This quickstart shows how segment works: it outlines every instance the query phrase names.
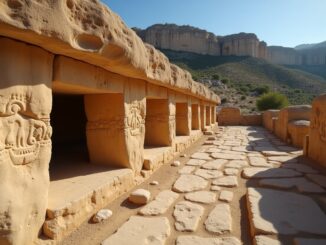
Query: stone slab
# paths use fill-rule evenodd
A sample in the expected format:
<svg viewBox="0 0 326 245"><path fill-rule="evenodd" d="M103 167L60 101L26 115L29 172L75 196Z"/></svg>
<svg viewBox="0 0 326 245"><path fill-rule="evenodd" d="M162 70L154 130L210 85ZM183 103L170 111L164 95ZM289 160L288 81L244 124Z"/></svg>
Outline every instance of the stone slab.
<svg viewBox="0 0 326 245"><path fill-rule="evenodd" d="M300 173L292 169L274 168L262 168L254 167L250 168L246 167L248 168L244 168L242 172L242 176L245 178L280 178L293 177L297 177L302 176L302 173Z"/></svg>
<svg viewBox="0 0 326 245"><path fill-rule="evenodd" d="M282 168L288 168L293 169L299 172L304 173L313 174L317 174L318 172L318 171L309 166L304 164L292 163L284 163L283 165L282 163Z"/></svg>
<svg viewBox="0 0 326 245"><path fill-rule="evenodd" d="M298 161L298 157L293 155L291 156L270 156L266 158L270 161L273 161L285 163L285 162L288 163L297 163Z"/></svg>
<svg viewBox="0 0 326 245"><path fill-rule="evenodd" d="M175 227L177 231L186 231L193 232L197 229L199 222L202 217L204 212L204 208L201 206L197 204L192 203L188 201L181 201L175 205L175 207L173 215L175 219Z"/></svg>
<svg viewBox="0 0 326 245"><path fill-rule="evenodd" d="M136 216L131 216L129 220L122 225L115 233L102 242L102 245L130 245L132 240L132 245L142 245L146 244L151 245L164 245L171 232L169 221L166 217L150 217L152 218Z"/></svg>
<svg viewBox="0 0 326 245"><path fill-rule="evenodd" d="M220 193L219 200L223 201L230 202L233 200L233 196L234 196L233 192L225 190L222 190Z"/></svg>
<svg viewBox="0 0 326 245"><path fill-rule="evenodd" d="M156 196L154 200L147 204L146 206L139 210L139 214L144 215L157 215L164 214L167 210L176 200L179 196L179 194L169 190L166 190L162 191Z"/></svg>
<svg viewBox="0 0 326 245"><path fill-rule="evenodd" d="M255 236L254 240L254 244L257 245L281 245L283 244L279 241L275 239L262 235L257 235L259 236Z"/></svg>
<svg viewBox="0 0 326 245"><path fill-rule="evenodd" d="M243 160L233 160L229 162L224 166L227 168L234 168L239 169L245 167L249 165L247 161Z"/></svg>
<svg viewBox="0 0 326 245"><path fill-rule="evenodd" d="M215 179L212 183L212 185L216 185L226 187L237 187L238 185L238 181L236 176L224 176L226 177L222 177Z"/></svg>
<svg viewBox="0 0 326 245"><path fill-rule="evenodd" d="M223 159L218 159L211 161L205 163L200 167L204 169L214 170L218 170L222 168L224 164L228 162L227 160Z"/></svg>
<svg viewBox="0 0 326 245"><path fill-rule="evenodd" d="M211 156L216 159L220 159L233 160L244 160L247 158L243 155L236 154L220 153L212 153Z"/></svg>
<svg viewBox="0 0 326 245"><path fill-rule="evenodd" d="M176 245L240 245L242 244L237 238L233 237L223 237L219 238L213 237L202 237L191 235L187 235L189 236L178 236L176 241Z"/></svg>
<svg viewBox="0 0 326 245"><path fill-rule="evenodd" d="M191 166L200 166L206 162L206 160L192 159L191 159L184 165Z"/></svg>
<svg viewBox="0 0 326 245"><path fill-rule="evenodd" d="M181 175L176 181L173 186L173 190L177 192L189 192L201 190L205 189L208 184L208 181L207 181L201 177L195 175L191 175L185 174L183 175Z"/></svg>
<svg viewBox="0 0 326 245"><path fill-rule="evenodd" d="M224 170L224 174L228 176L237 176L239 172L239 170L234 168L225 168Z"/></svg>
<svg viewBox="0 0 326 245"><path fill-rule="evenodd" d="M315 238L317 239L311 238L295 238L294 240L294 244L297 245L325 245L326 243L326 239L319 239Z"/></svg>
<svg viewBox="0 0 326 245"><path fill-rule="evenodd" d="M210 212L204 224L207 231L214 233L219 235L231 232L232 228L232 220L230 206L227 204L217 204L214 209Z"/></svg>
<svg viewBox="0 0 326 245"><path fill-rule="evenodd" d="M194 166L185 166L177 171L179 172L177 173L182 174L190 174L195 171L196 167Z"/></svg>
<svg viewBox="0 0 326 245"><path fill-rule="evenodd" d="M221 171L217 170L198 169L197 169L194 174L208 180L209 179L213 179L217 178L224 175L223 174Z"/></svg>
<svg viewBox="0 0 326 245"><path fill-rule="evenodd" d="M208 191L199 191L195 192L188 193L185 195L185 199L193 202L204 203L206 204L213 203L216 201L216 193L215 193Z"/></svg>
<svg viewBox="0 0 326 245"><path fill-rule="evenodd" d="M326 188L326 176L319 174L307 174L306 176L312 181L325 188Z"/></svg>
<svg viewBox="0 0 326 245"><path fill-rule="evenodd" d="M300 232L303 232L311 234L326 235L326 215L314 201L309 197L299 194L275 190L260 188L248 188L247 195L247 204L250 220L251 229L254 234L271 234L294 235Z"/></svg>
<svg viewBox="0 0 326 245"><path fill-rule="evenodd" d="M191 155L192 160L193 159L206 160L212 160L212 159L209 155L208 153L198 152Z"/></svg>
<svg viewBox="0 0 326 245"><path fill-rule="evenodd" d="M265 158L261 157L259 157L249 156L248 159L249 157L249 162L251 166L258 167L273 167L272 165L268 164Z"/></svg>
<svg viewBox="0 0 326 245"><path fill-rule="evenodd" d="M259 185L265 187L273 187L287 189L293 188L297 188L299 192L310 193L325 193L326 191L318 185L314 183L309 181L305 178L301 177L297 178L279 178L263 179L259 181Z"/></svg>

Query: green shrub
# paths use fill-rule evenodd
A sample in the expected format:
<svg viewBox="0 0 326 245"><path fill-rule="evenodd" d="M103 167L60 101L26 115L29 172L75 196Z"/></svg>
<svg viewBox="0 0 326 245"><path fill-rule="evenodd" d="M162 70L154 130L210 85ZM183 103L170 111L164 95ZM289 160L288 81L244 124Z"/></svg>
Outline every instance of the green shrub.
<svg viewBox="0 0 326 245"><path fill-rule="evenodd" d="M198 81L198 76L194 75L192 75L192 79L195 81Z"/></svg>
<svg viewBox="0 0 326 245"><path fill-rule="evenodd" d="M259 95L265 94L269 92L270 91L270 87L266 85L262 85L264 86L259 86L253 89L253 91L257 93Z"/></svg>
<svg viewBox="0 0 326 245"><path fill-rule="evenodd" d="M213 74L215 75L212 75L212 79L215 80L219 80L220 78L221 77L217 74Z"/></svg>
<svg viewBox="0 0 326 245"><path fill-rule="evenodd" d="M262 111L270 109L280 109L284 107L288 106L289 103L287 98L285 95L278 93L272 92L270 93L264 94L258 98L257 102L256 100L256 105L258 109L258 110Z"/></svg>
<svg viewBox="0 0 326 245"><path fill-rule="evenodd" d="M229 84L229 79L225 78L220 81L224 84Z"/></svg>
<svg viewBox="0 0 326 245"><path fill-rule="evenodd" d="M245 100L246 98L245 94L244 96L243 94L241 97L241 100Z"/></svg>

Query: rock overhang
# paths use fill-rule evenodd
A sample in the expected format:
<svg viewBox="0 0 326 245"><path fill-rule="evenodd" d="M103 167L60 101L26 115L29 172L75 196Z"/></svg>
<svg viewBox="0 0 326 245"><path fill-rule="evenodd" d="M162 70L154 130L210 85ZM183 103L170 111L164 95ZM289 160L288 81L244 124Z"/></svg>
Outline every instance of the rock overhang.
<svg viewBox="0 0 326 245"><path fill-rule="evenodd" d="M111 72L132 78L140 79L190 95L216 104L220 104L220 98L205 86L193 80L190 73L169 62L166 56L152 46L143 42L132 29L128 28L118 15L113 12L98 0L63 0L53 1L49 0L39 1L28 0L23 2L19 0L14 1L0 0L0 35L18 40L41 47L55 54L67 56L105 69Z"/></svg>

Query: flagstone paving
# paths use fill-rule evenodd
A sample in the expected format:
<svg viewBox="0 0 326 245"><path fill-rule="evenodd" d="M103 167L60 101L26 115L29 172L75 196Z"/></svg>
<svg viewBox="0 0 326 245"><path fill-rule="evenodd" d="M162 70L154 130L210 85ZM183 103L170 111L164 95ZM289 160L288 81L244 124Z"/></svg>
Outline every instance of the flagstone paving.
<svg viewBox="0 0 326 245"><path fill-rule="evenodd" d="M204 136L200 145L182 157L174 159L180 161L180 166L174 167L167 165L162 166L148 181L147 187L152 195L152 200L146 205L132 206L126 201L122 202L124 212L114 213L109 219L103 223L103 229L108 231L100 242L104 244L126 244L141 245L145 244L210 245L255 244L259 245L274 244L326 244L326 177L324 172L302 156L302 150L286 145L263 128L257 127L231 126L233 127L221 127L216 131L214 136ZM115 216L120 215L124 217L123 222L115 222ZM156 180L160 183L155 186L148 184ZM137 188L145 188L144 184ZM99 230L101 224L96 224ZM87 244L86 241L79 244Z"/></svg>

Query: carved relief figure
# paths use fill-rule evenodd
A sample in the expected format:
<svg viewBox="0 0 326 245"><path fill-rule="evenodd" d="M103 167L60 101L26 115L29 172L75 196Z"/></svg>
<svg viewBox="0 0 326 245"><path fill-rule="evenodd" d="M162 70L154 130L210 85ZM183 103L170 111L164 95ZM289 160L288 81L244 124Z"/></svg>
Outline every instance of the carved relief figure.
<svg viewBox="0 0 326 245"><path fill-rule="evenodd" d="M30 163L38 157L39 150L41 145L44 144L50 143L50 139L52 134L52 128L50 125L49 120L38 120L30 118L24 115L26 111L26 105L30 102L30 98L24 95L18 94L12 94L5 104L5 106L1 108L0 115L1 125L3 131L1 137L0 150L4 151L8 151L10 157L14 165L22 165Z"/></svg>
<svg viewBox="0 0 326 245"><path fill-rule="evenodd" d="M141 130L141 127L144 123L144 115L142 115L141 107L140 103L141 102L135 101L130 105L128 116L127 114L127 124L130 129L131 135L135 136L140 134Z"/></svg>

